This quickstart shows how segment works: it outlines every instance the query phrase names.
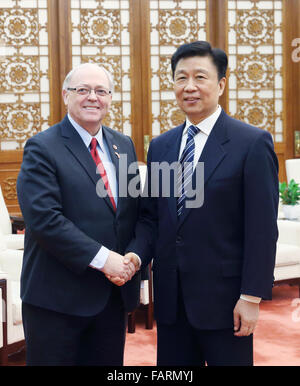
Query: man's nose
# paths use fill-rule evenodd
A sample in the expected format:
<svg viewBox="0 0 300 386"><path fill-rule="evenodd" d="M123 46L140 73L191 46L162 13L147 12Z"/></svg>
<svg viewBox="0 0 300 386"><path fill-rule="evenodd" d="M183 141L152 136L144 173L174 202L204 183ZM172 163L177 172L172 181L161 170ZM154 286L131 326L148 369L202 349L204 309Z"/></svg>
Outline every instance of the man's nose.
<svg viewBox="0 0 300 386"><path fill-rule="evenodd" d="M97 100L97 96L94 90L95 89L91 89L90 93L89 94L88 99Z"/></svg>
<svg viewBox="0 0 300 386"><path fill-rule="evenodd" d="M191 77L187 79L186 82L185 86L185 90L195 90L196 88L196 84L195 80Z"/></svg>

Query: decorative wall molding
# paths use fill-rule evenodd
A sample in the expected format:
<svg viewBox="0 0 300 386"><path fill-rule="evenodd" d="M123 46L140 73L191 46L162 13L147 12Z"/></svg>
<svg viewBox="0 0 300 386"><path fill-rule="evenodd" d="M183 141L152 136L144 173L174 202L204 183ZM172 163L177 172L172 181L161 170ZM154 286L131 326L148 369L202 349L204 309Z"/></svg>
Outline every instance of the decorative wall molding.
<svg viewBox="0 0 300 386"><path fill-rule="evenodd" d="M284 143L284 93L283 64L284 60L282 23L283 17L283 1L267 0L268 1L250 0L228 0L228 40L229 62L229 79L228 83L229 93L229 110L230 114L241 120L269 131L272 135L275 143Z"/></svg>
<svg viewBox="0 0 300 386"><path fill-rule="evenodd" d="M27 139L38 132L46 129L49 125L50 100L49 95L49 79L48 34L47 25L48 21L47 0L32 0L28 1L16 0L2 0L0 4L0 34L5 50L5 54L0 53L0 112L1 116L0 127L0 150L11 150L22 149Z"/></svg>
<svg viewBox="0 0 300 386"><path fill-rule="evenodd" d="M127 135L132 136L131 103L131 87L132 75L130 71L131 63L131 52L134 48L130 46L130 16L129 1L125 0L114 0L110 1L106 0L72 0L71 5L72 35L72 66L87 62L98 63L108 70L114 77L115 86L111 110L103 123Z"/></svg>
<svg viewBox="0 0 300 386"><path fill-rule="evenodd" d="M152 76L151 83L152 115L152 136L156 136L172 128L185 120L184 114L180 111L176 105L173 89L173 83L170 64L172 55L180 44L197 40L207 40L207 25L206 21L207 13L207 1L158 0L156 1L150 1L150 55Z"/></svg>

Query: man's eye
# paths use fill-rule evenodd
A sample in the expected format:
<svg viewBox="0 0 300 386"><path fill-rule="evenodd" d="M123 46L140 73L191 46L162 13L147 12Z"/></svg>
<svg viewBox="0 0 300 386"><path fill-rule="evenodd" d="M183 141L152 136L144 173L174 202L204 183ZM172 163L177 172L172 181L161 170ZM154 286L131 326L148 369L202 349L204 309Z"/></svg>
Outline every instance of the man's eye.
<svg viewBox="0 0 300 386"><path fill-rule="evenodd" d="M108 92L106 90L102 89L98 89L96 90L95 91L95 92L97 95L101 95L102 96L107 94Z"/></svg>
<svg viewBox="0 0 300 386"><path fill-rule="evenodd" d="M85 88L78 88L77 92L78 90L78 93L84 94L88 93L89 90Z"/></svg>

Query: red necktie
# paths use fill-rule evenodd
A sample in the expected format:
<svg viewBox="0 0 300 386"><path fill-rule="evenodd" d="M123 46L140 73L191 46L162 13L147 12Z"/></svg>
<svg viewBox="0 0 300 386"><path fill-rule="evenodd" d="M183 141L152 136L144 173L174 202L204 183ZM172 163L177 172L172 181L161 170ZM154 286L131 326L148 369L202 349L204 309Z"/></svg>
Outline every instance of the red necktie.
<svg viewBox="0 0 300 386"><path fill-rule="evenodd" d="M104 184L111 202L115 211L116 211L116 204L110 188L108 180L105 169L96 148L98 143L96 138L92 138L90 146L92 158L93 158L99 171Z"/></svg>

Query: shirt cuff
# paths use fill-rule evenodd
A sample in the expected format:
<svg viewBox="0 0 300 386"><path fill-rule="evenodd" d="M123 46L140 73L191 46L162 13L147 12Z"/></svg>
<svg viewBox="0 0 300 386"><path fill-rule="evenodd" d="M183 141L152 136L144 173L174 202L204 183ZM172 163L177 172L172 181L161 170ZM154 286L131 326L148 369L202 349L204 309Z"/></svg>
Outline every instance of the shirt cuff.
<svg viewBox="0 0 300 386"><path fill-rule="evenodd" d="M260 303L261 299L260 297L259 297L248 295L241 294L240 297L240 299L248 301L254 303L258 303L256 304Z"/></svg>
<svg viewBox="0 0 300 386"><path fill-rule="evenodd" d="M139 265L138 269L140 269L141 265L141 260L139 256L135 253L133 252L129 252L131 253L137 257Z"/></svg>
<svg viewBox="0 0 300 386"><path fill-rule="evenodd" d="M93 259L89 265L91 267L100 270L103 268L107 260L110 250L107 248L103 246L102 246L95 257Z"/></svg>

